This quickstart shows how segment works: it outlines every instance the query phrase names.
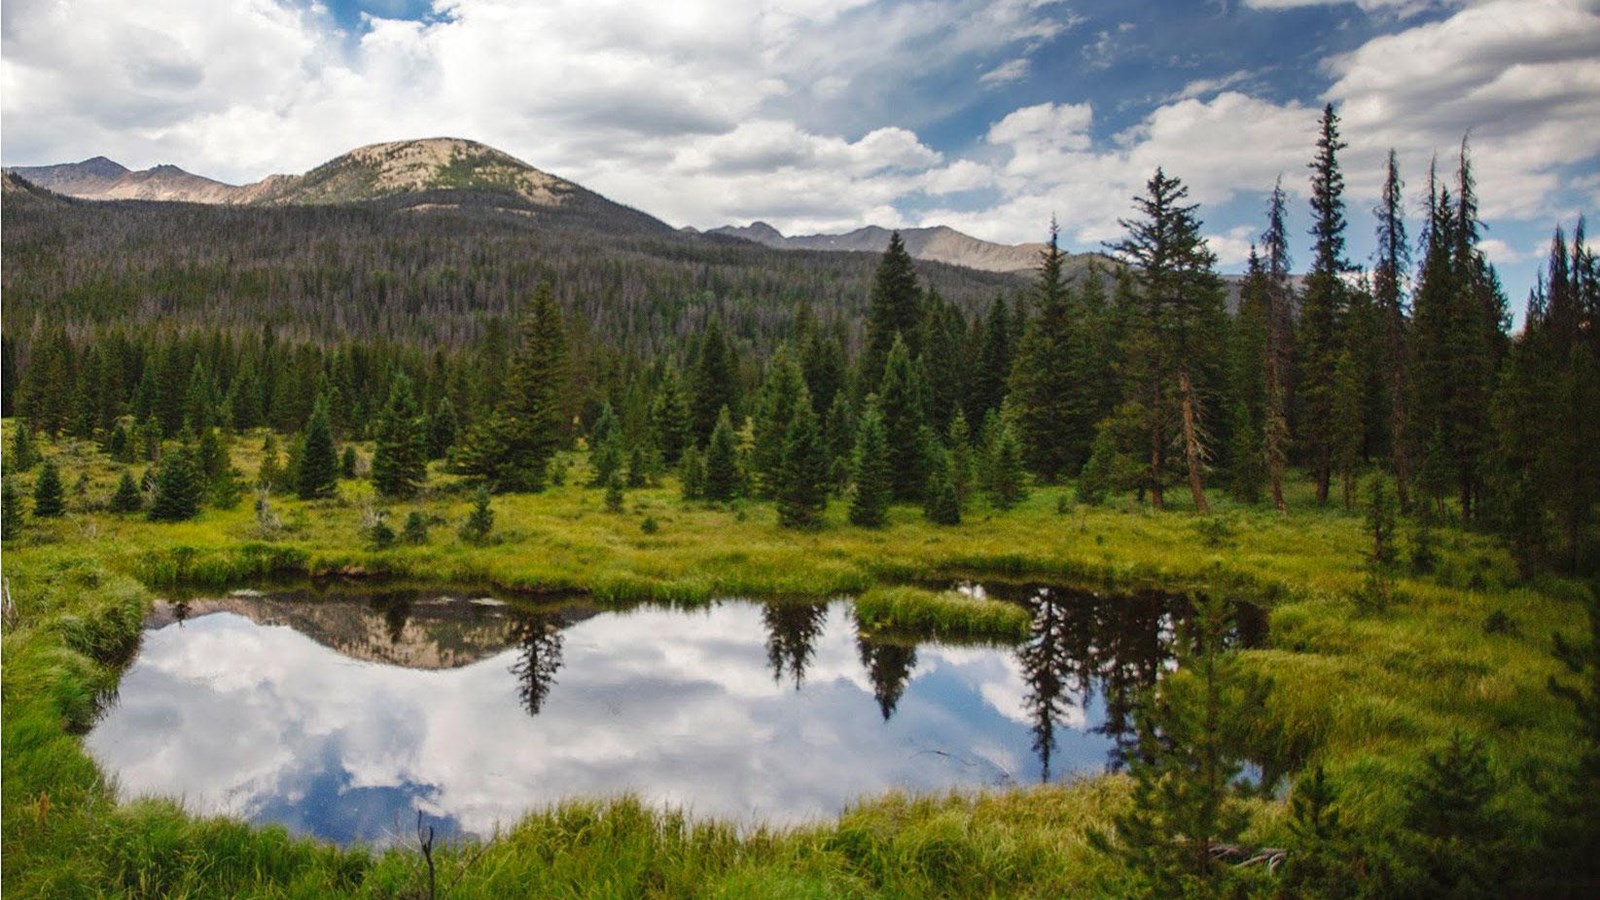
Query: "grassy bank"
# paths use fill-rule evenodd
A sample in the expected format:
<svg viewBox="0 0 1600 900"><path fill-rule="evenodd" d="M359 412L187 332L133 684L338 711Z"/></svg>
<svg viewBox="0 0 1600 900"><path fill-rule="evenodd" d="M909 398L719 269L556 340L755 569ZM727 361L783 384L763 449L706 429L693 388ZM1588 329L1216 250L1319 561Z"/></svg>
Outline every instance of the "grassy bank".
<svg viewBox="0 0 1600 900"><path fill-rule="evenodd" d="M470 502L447 476L417 501L388 509L395 530L413 510L433 521L427 543L374 549L361 528L375 503L365 483L344 481L338 501L270 500L279 528L263 529L248 498L234 510L207 510L195 521L165 526L98 510L122 469L85 444L45 448L61 463L69 510L62 520L30 520L4 551L4 567L14 605L4 635L4 878L8 895L285 896L356 893L381 897L425 895L426 878L416 851L338 850L233 822L194 818L161 801L119 805L78 739L130 654L148 600L175 584L228 586L277 575L407 576L530 591L579 590L601 600L701 601L720 595L860 595L858 611L876 627L938 633L1026 628L1013 606L1003 611L934 591L883 585L966 574L1081 583L1104 590L1196 587L1271 606L1269 645L1244 653L1245 665L1272 681L1257 732L1278 757L1327 767L1349 818L1364 827L1396 827L1424 755L1457 732L1487 740L1509 836L1531 847L1545 825L1537 793L1572 757L1577 719L1545 686L1558 669L1549 652L1552 631L1580 631L1580 588L1554 579L1522 585L1505 554L1479 535L1441 529L1437 571L1398 579L1399 600L1384 612L1362 612L1349 598L1361 585L1362 522L1358 513L1313 507L1308 486L1297 486L1290 516L1229 506L1203 524L1182 507L1159 514L1124 503L1100 509L1062 504L1060 489L1040 489L1011 512L972 508L958 528L931 526L912 508L893 509L889 528L868 531L847 526L838 501L815 534L781 530L769 504L685 505L671 485L629 492L622 513L607 512L601 491L584 488L581 460L564 485L540 495L495 498L495 528L487 545L466 544L455 534ZM492 842L445 847L437 859L441 896L571 895L872 896L1097 894L1109 889L1116 867L1087 845L1087 829L1105 826L1127 800L1127 781L1114 775L1079 784L975 797L868 799L833 823L789 831L748 833L623 801L570 805L530 816ZM1251 839L1270 844L1288 841L1284 803L1257 803ZM235 444L235 464L253 473L259 437ZM35 473L10 474L26 495Z"/></svg>

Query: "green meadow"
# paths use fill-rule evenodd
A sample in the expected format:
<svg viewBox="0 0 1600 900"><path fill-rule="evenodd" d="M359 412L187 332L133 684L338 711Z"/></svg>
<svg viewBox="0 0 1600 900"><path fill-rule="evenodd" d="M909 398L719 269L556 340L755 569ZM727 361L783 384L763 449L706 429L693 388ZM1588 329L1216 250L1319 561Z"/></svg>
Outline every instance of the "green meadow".
<svg viewBox="0 0 1600 900"><path fill-rule="evenodd" d="M1507 553L1488 537L1444 526L1433 529L1437 566L1421 575L1406 566L1417 532L1409 521L1399 527L1400 565L1387 606L1357 603L1369 539L1360 510L1315 506L1309 481L1293 484L1286 516L1213 496L1214 514L1201 518L1179 504L1158 513L1122 497L1100 508L1075 503L1070 488L1036 487L1018 507L999 512L974 501L957 527L930 525L916 507L894 507L885 529L852 528L837 498L817 532L783 530L770 503L685 503L674 481L626 492L621 512L608 511L603 490L588 488L584 455L564 455L565 482L538 494L495 497L489 539L468 544L457 533L472 504L467 486L437 471L416 502L380 504L364 480L342 480L336 500L253 499L173 525L105 511L122 469L89 443L40 444L60 464L68 512L56 520L29 516L3 549L7 599L3 651L3 876L7 896L429 896L429 875L417 848L336 848L236 821L193 816L168 799L118 803L114 787L85 754L80 740L134 652L148 604L169 592L247 586L278 577L406 578L482 584L522 593L583 592L599 603L696 603L731 595L853 596L865 627L945 639L1025 636L1029 619L1018 606L915 586L963 577L1077 585L1112 595L1137 589L1194 590L1264 605L1271 617L1267 645L1241 652L1241 666L1268 681L1266 701L1246 726L1258 754L1292 776L1319 764L1337 789L1340 812L1352 828L1374 834L1403 828L1408 789L1429 754L1460 734L1484 741L1496 787L1493 802L1508 859L1536 855L1549 822L1542 797L1579 752L1579 718L1547 685L1563 669L1552 654L1552 634L1586 631L1583 585L1546 576L1524 583ZM861 896L1099 896L1119 893L1121 864L1091 843L1129 803L1129 777L1109 774L1064 785L934 797L866 796L836 821L793 829L741 828L627 800L573 802L534 812L489 841L452 843L434 851L436 896L651 896L804 897ZM1251 800L1246 844L1292 847L1291 813L1283 790ZM368 527L380 512L396 533L413 511L430 523L426 542L375 546ZM262 435L234 439L234 465L253 474ZM27 497L38 471L6 475ZM1248 891L1279 896L1265 873Z"/></svg>

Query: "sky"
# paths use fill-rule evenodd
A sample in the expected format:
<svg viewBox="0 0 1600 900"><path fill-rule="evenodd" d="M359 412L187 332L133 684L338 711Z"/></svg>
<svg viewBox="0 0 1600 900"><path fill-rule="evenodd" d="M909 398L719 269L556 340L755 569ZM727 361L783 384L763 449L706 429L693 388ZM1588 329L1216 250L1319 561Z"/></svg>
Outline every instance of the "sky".
<svg viewBox="0 0 1600 900"><path fill-rule="evenodd" d="M1279 178L1290 195L1296 258L1309 259L1308 167L1322 105L1334 103L1342 119L1351 262L1370 264L1375 206L1388 150L1397 150L1415 237L1431 159L1450 178L1466 136L1488 229L1484 247L1519 310L1557 225L1600 210L1600 0L678 0L637 3L618 0L8 0L0 10L0 163L35 166L105 155L134 169L165 163L236 184L308 169L361 144L441 135L478 140L681 227L768 222L788 234L942 224L1006 244L1044 239L1053 216L1068 250L1093 250L1118 237L1136 196L1158 165L1187 185L1223 271L1238 271L1264 224L1265 194Z"/></svg>

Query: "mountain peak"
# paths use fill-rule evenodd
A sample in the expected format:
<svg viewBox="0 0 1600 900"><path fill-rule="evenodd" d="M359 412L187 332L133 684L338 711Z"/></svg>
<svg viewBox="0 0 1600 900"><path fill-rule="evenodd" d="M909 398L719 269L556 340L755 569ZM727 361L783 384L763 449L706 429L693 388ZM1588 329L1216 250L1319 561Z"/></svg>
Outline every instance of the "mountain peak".
<svg viewBox="0 0 1600 900"><path fill-rule="evenodd" d="M440 137L378 143L362 146L322 164L294 182L278 185L261 199L270 203L343 203L434 191L467 190L514 195L535 206L550 207L561 205L577 186L541 171L504 152L477 142L458 138Z"/></svg>

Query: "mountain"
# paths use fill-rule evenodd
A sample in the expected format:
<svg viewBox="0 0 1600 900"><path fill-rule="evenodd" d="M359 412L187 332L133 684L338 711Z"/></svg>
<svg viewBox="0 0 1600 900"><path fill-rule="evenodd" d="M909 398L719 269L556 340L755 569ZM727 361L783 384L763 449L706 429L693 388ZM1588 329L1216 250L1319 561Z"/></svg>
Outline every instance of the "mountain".
<svg viewBox="0 0 1600 900"><path fill-rule="evenodd" d="M1010 273L1030 271L1038 266L1040 253L1046 248L1043 243L1008 245L980 240L945 226L903 229L899 232L908 251L913 258L947 263L985 271ZM843 234L818 234L788 237L765 222L758 221L744 227L724 226L709 230L709 234L740 238L779 249L881 253L888 245L891 231L877 226L869 226ZM1074 261L1086 261L1091 254L1071 255Z"/></svg>
<svg viewBox="0 0 1600 900"><path fill-rule="evenodd" d="M636 210L612 202L572 182L544 172L490 146L457 138L435 138L374 144L355 149L300 175L274 175L247 185L228 185L166 164L135 172L102 156L72 164L9 168L5 171L58 194L93 200L150 200L250 206L330 205L370 202L407 210L489 209L542 217L554 224L573 224L638 233L670 234L670 226Z"/></svg>

